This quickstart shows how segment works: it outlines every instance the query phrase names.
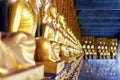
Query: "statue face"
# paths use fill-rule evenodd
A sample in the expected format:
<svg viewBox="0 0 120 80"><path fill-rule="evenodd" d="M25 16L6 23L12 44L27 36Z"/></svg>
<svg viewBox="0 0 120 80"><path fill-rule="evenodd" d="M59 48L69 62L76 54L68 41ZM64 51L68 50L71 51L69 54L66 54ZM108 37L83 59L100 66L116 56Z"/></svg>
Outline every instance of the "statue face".
<svg viewBox="0 0 120 80"><path fill-rule="evenodd" d="M60 15L58 15L57 18L58 22L62 23L64 26L65 23L64 16Z"/></svg>
<svg viewBox="0 0 120 80"><path fill-rule="evenodd" d="M50 7L49 10L50 11L50 15L54 17L55 19L57 15L57 11L55 7Z"/></svg>
<svg viewBox="0 0 120 80"><path fill-rule="evenodd" d="M62 17L61 15L60 20L64 25L64 21L65 21L63 16Z"/></svg>

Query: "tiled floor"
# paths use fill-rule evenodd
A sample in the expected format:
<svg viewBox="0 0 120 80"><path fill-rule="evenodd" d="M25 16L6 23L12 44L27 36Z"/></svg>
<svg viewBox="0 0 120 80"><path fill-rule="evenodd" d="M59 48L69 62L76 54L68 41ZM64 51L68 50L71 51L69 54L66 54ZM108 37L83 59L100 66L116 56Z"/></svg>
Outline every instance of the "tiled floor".
<svg viewBox="0 0 120 80"><path fill-rule="evenodd" d="M101 60L99 59L94 59L90 60L84 60L81 70L79 77L79 80L120 80L120 71L119 73L120 68L118 67L120 67L119 62L118 60L110 59Z"/></svg>

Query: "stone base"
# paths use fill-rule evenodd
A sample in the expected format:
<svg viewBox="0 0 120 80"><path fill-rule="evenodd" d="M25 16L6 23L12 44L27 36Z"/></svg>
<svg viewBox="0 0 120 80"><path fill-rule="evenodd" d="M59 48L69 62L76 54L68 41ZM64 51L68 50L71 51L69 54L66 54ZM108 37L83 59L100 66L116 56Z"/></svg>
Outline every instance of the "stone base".
<svg viewBox="0 0 120 80"><path fill-rule="evenodd" d="M61 57L61 59L65 61L65 63L69 63L72 62L72 57L63 57L65 56Z"/></svg>
<svg viewBox="0 0 120 80"><path fill-rule="evenodd" d="M83 57L82 56L80 57L74 62L72 62L69 70L67 74L67 80L78 80L78 75L79 75L82 64L83 60Z"/></svg>
<svg viewBox="0 0 120 80"><path fill-rule="evenodd" d="M43 80L65 80L67 73L67 71L65 67L60 73L56 74L45 74L45 79Z"/></svg>
<svg viewBox="0 0 120 80"><path fill-rule="evenodd" d="M65 80L65 78L67 74L67 70L65 69L58 74L57 75L54 80Z"/></svg>
<svg viewBox="0 0 120 80"><path fill-rule="evenodd" d="M47 73L54 74L58 74L61 70L62 72L62 70L65 66L65 65L64 61L60 61L58 62L54 63L56 62L36 62L37 65L39 65L43 64L45 68L44 67L44 72Z"/></svg>
<svg viewBox="0 0 120 80"><path fill-rule="evenodd" d="M44 78L44 66L42 65L40 66L32 67L28 69L18 71L4 76L0 76L0 80L43 80Z"/></svg>

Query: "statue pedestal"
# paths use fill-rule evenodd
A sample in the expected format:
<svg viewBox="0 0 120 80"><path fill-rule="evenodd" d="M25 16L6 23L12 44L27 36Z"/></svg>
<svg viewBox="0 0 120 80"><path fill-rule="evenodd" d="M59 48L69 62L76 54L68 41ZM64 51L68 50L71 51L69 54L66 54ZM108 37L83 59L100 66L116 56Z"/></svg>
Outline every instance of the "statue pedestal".
<svg viewBox="0 0 120 80"><path fill-rule="evenodd" d="M60 73L56 74L45 74L45 80L64 80L67 74L67 71L65 67Z"/></svg>
<svg viewBox="0 0 120 80"><path fill-rule="evenodd" d="M27 69L17 71L13 73L8 74L4 76L0 76L0 80L40 80L44 79L44 66L42 65L39 66L31 67Z"/></svg>
<svg viewBox="0 0 120 80"><path fill-rule="evenodd" d="M60 61L58 62L54 63L56 62L36 62L37 65L39 65L43 64L45 68L44 67L44 72L47 73L54 74L58 74L61 70L62 72L62 70L65 66L65 65L64 61Z"/></svg>
<svg viewBox="0 0 120 80"><path fill-rule="evenodd" d="M72 57L67 57L63 56L60 58L66 62L64 63L71 63L72 61Z"/></svg>

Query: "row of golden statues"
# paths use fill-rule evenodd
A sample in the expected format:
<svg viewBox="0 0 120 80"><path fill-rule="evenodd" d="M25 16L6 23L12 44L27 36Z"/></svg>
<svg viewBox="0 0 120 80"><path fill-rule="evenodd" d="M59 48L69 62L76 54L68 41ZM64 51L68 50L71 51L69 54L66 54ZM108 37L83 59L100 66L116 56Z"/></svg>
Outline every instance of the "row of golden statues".
<svg viewBox="0 0 120 80"><path fill-rule="evenodd" d="M105 38L96 38L93 36L89 37L84 37L83 40L82 45L83 43L83 50L85 54L85 58L88 59L88 58L92 58L97 59L95 58L104 59L111 59L109 58L115 59L117 57L118 51L118 42L116 38L115 39Z"/></svg>
<svg viewBox="0 0 120 80"><path fill-rule="evenodd" d="M1 42L0 40L0 45L2 46L0 49L1 54L0 58L2 62L0 64L0 74L2 75L11 73L18 70L28 68L32 66L38 65L42 65L41 64L45 66L45 73L58 73L65 67L65 63L66 63L81 55L82 53L82 47L79 41L75 36L74 34L68 26L67 26L65 18L62 14L57 12L56 6L52 5L51 5L49 0L8 0L8 28L7 32L1 32L0 34ZM44 7L43 5L44 2ZM38 34L37 36L35 35Z"/></svg>

